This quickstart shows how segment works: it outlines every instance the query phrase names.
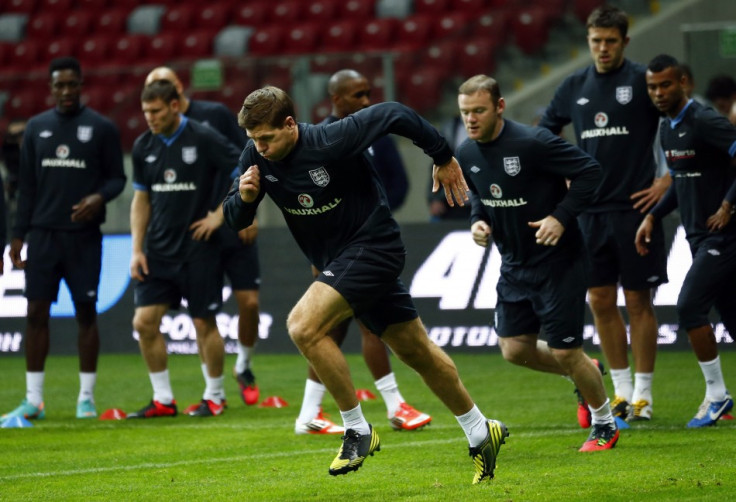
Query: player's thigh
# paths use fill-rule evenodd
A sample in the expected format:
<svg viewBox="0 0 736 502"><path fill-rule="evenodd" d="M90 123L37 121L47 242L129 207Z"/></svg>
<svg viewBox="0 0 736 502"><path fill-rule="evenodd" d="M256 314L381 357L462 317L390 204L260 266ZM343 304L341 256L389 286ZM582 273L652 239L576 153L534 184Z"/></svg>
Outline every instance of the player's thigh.
<svg viewBox="0 0 736 502"><path fill-rule="evenodd" d="M298 344L311 342L325 335L341 322L353 315L353 311L344 297L332 287L319 281L314 281L292 309L287 318L287 330L294 341Z"/></svg>
<svg viewBox="0 0 736 502"><path fill-rule="evenodd" d="M68 233L62 237L64 253L63 276L69 288L73 300L80 303L96 301L98 290L101 270L102 250L102 234L96 229L92 231Z"/></svg>
<svg viewBox="0 0 736 502"><path fill-rule="evenodd" d="M222 298L223 276L219 260L213 259L203 259L185 263L181 287L184 296L187 300L189 313L194 318L203 319L213 317L221 310L223 302Z"/></svg>
<svg viewBox="0 0 736 502"><path fill-rule="evenodd" d="M548 267L546 273L549 279L539 285L539 294L534 300L534 310L540 318L549 347L555 349L570 349L582 346L583 342L583 335L587 273L585 266L581 261L577 260L567 263L553 264Z"/></svg>
<svg viewBox="0 0 736 502"><path fill-rule="evenodd" d="M588 267L588 287L597 287L618 284L620 274L620 265L616 241L612 233L611 217L609 213L584 213L577 218L583 238L586 263Z"/></svg>
<svg viewBox="0 0 736 502"><path fill-rule="evenodd" d="M257 244L246 245L239 241L222 248L222 267L227 278L233 290L258 290L261 282L260 273L260 265Z"/></svg>
<svg viewBox="0 0 736 502"><path fill-rule="evenodd" d="M667 257L663 225L659 224L654 227L648 247L649 251L645 256L639 255L634 244L635 236L644 215L636 211L626 211L613 214L614 234L620 237L616 239L618 249L620 268L620 282L623 288L632 291L648 290L656 287L668 281L667 272Z"/></svg>
<svg viewBox="0 0 736 502"><path fill-rule="evenodd" d="M734 303L729 298L733 298L733 282L736 277L736 246L724 247L709 246L704 244L700 246L693 257L693 262L684 280L677 302L677 309L681 324L686 330L709 323L708 315L712 306L718 306L718 310L722 313Z"/></svg>
<svg viewBox="0 0 736 502"><path fill-rule="evenodd" d="M26 236L27 249L26 253L27 259L25 270L25 296L30 300L37 300L56 301L63 268L63 256L57 245L52 231L41 229L32 229Z"/></svg>

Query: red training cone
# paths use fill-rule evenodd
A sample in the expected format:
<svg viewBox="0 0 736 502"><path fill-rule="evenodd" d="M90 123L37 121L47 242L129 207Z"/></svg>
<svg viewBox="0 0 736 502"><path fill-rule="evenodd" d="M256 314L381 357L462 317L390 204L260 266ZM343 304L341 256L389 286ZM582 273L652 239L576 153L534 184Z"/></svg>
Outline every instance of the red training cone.
<svg viewBox="0 0 736 502"><path fill-rule="evenodd" d="M287 407L288 403L282 398L278 396L271 396L263 400L258 406L262 408L266 407L279 408Z"/></svg>
<svg viewBox="0 0 736 502"><path fill-rule="evenodd" d="M356 391L356 395L360 402L361 401L373 400L377 398L376 397L370 390L366 389L357 389Z"/></svg>
<svg viewBox="0 0 736 502"><path fill-rule="evenodd" d="M111 409L108 409L100 415L99 420L121 420L126 419L127 415L123 410L115 408Z"/></svg>

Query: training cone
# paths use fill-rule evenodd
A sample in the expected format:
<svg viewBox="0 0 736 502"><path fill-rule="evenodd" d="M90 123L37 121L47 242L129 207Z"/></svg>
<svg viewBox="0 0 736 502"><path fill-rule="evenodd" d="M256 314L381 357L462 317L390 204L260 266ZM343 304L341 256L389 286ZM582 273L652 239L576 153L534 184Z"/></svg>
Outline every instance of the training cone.
<svg viewBox="0 0 736 502"><path fill-rule="evenodd" d="M615 422L619 430L620 429L621 430L630 428L630 425L624 420L619 417L615 417Z"/></svg>
<svg viewBox="0 0 736 502"><path fill-rule="evenodd" d="M734 419L733 415L729 414L723 414L720 418L720 420L732 420Z"/></svg>
<svg viewBox="0 0 736 502"><path fill-rule="evenodd" d="M263 400L258 406L262 408L268 407L275 408L280 408L287 407L288 403L282 398L278 396L271 396Z"/></svg>
<svg viewBox="0 0 736 502"><path fill-rule="evenodd" d="M114 408L112 409L108 409L99 416L99 420L122 420L126 418L127 414L121 409Z"/></svg>
<svg viewBox="0 0 736 502"><path fill-rule="evenodd" d="M356 395L359 401L363 401L372 400L376 399L376 397L370 390L366 389L357 389L356 391Z"/></svg>
<svg viewBox="0 0 736 502"><path fill-rule="evenodd" d="M31 427L34 425L30 421L23 417L11 417L2 422L1 428L22 428Z"/></svg>

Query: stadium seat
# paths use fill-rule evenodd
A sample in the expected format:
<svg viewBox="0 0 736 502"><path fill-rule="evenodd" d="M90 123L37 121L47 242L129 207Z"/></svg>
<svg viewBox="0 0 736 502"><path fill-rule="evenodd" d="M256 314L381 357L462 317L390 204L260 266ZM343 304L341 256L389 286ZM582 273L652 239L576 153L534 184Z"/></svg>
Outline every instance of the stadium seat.
<svg viewBox="0 0 736 502"><path fill-rule="evenodd" d="M38 0L5 0L3 7L3 12L8 13L19 13L30 14L35 11L37 6Z"/></svg>
<svg viewBox="0 0 736 502"><path fill-rule="evenodd" d="M247 95L258 87L255 79L250 75L236 79L228 79L220 91L220 96L218 100L222 102L225 106L235 114L237 114L242 106L244 100Z"/></svg>
<svg viewBox="0 0 736 502"><path fill-rule="evenodd" d="M40 62L50 62L52 59L69 56L76 57L76 39L73 37L60 37L48 42L43 53L40 57Z"/></svg>
<svg viewBox="0 0 736 502"><path fill-rule="evenodd" d="M29 14L23 13L9 13L5 14L0 14L0 40L10 42L21 42L24 38L24 33L28 22Z"/></svg>
<svg viewBox="0 0 736 502"><path fill-rule="evenodd" d="M183 41L180 42L182 46L179 56L184 59L198 59L212 56L213 52L213 44L215 32L209 29L200 29L191 31L184 36Z"/></svg>
<svg viewBox="0 0 736 502"><path fill-rule="evenodd" d="M366 20L375 18L375 4L376 0L348 0L341 3L339 17L341 19L354 19L365 22Z"/></svg>
<svg viewBox="0 0 736 502"><path fill-rule="evenodd" d="M442 92L442 83L446 77L443 73L433 68L422 68L402 75L397 82L399 94L399 100L419 113L423 113L428 110L436 107L440 103Z"/></svg>
<svg viewBox="0 0 736 502"><path fill-rule="evenodd" d="M458 64L457 71L462 78L468 78L474 75L482 73L491 75L495 72L496 66L496 58L497 44L493 38L478 37L463 42L461 45L460 55L458 57Z"/></svg>
<svg viewBox="0 0 736 502"><path fill-rule="evenodd" d="M229 2L220 1L215 3L205 4L197 10L194 20L194 27L198 29L206 29L212 31L218 31L227 25L231 19L232 9L232 4Z"/></svg>
<svg viewBox="0 0 736 502"><path fill-rule="evenodd" d="M273 2L269 15L270 22L276 24L280 24L287 27L292 24L300 21L304 3L299 0L283 0L285 1Z"/></svg>
<svg viewBox="0 0 736 502"><path fill-rule="evenodd" d="M287 54L302 54L315 52L319 44L320 26L312 22L293 25L287 29L284 37L283 52Z"/></svg>
<svg viewBox="0 0 736 502"><path fill-rule="evenodd" d="M469 20L466 14L462 12L450 12L452 13L439 14L435 16L432 31L432 36L436 39L462 38L467 35Z"/></svg>
<svg viewBox="0 0 736 502"><path fill-rule="evenodd" d="M572 0L572 10L575 15L581 22L585 23L588 17L593 10L603 5L606 2L603 0Z"/></svg>
<svg viewBox="0 0 736 502"><path fill-rule="evenodd" d="M266 1L258 1L240 6L236 6L233 13L233 21L236 25L249 26L256 28L260 27L266 24L268 21L270 2Z"/></svg>
<svg viewBox="0 0 736 502"><path fill-rule="evenodd" d="M545 11L547 17L550 22L555 22L561 19L565 14L570 0L531 0L529 7L539 8Z"/></svg>
<svg viewBox="0 0 736 502"><path fill-rule="evenodd" d="M549 38L549 18L544 8L534 7L520 9L515 11L511 18L510 24L515 43L524 53L529 55L537 53L544 47Z"/></svg>
<svg viewBox="0 0 736 502"><path fill-rule="evenodd" d="M67 13L63 18L60 28L60 32L67 36L84 37L93 32L94 30L95 14L89 11L79 9L75 9Z"/></svg>
<svg viewBox="0 0 736 502"><path fill-rule="evenodd" d="M103 11L98 17L94 27L94 32L106 35L107 36L121 34L125 33L127 26L127 18L130 12L128 8L124 7L117 7Z"/></svg>
<svg viewBox="0 0 736 502"><path fill-rule="evenodd" d="M86 11L91 12L99 13L106 9L110 4L110 0L76 0L75 3L78 9Z"/></svg>
<svg viewBox="0 0 736 502"><path fill-rule="evenodd" d="M479 15L472 18L470 24L470 29L469 38L480 37L494 40L498 44L502 44L506 43L509 37L509 12L501 9L492 9L483 12Z"/></svg>
<svg viewBox="0 0 736 502"><path fill-rule="evenodd" d="M375 18L386 18L403 19L412 14L413 0L377 0L375 7Z"/></svg>
<svg viewBox="0 0 736 502"><path fill-rule="evenodd" d="M115 38L110 48L110 54L109 63L120 66L134 65L137 61L141 57L146 40L145 35L137 35L125 35Z"/></svg>
<svg viewBox="0 0 736 502"><path fill-rule="evenodd" d="M311 115L311 119L312 123L317 124L321 122L331 114L332 102L330 98L324 98L315 105L312 109Z"/></svg>
<svg viewBox="0 0 736 502"><path fill-rule="evenodd" d="M157 66L162 65L176 58L179 54L179 46L181 42L180 38L176 33L170 32L165 32L153 36L147 39L143 51L143 59L150 66Z"/></svg>
<svg viewBox="0 0 736 502"><path fill-rule="evenodd" d="M284 35L284 30L281 26L275 25L271 25L258 28L250 39L248 46L248 55L265 56L278 54L283 44Z"/></svg>
<svg viewBox="0 0 736 502"><path fill-rule="evenodd" d="M399 20L391 18L383 18L379 19L374 19L362 25L358 34L359 46L360 49L370 51L390 49L395 39L396 29Z"/></svg>
<svg viewBox="0 0 736 502"><path fill-rule="evenodd" d="M37 4L37 10L39 13L46 12L52 12L63 16L65 13L70 11L73 7L75 3L74 0L40 0Z"/></svg>
<svg viewBox="0 0 736 502"><path fill-rule="evenodd" d="M454 40L440 40L431 44L421 51L420 60L421 67L432 67L441 71L446 75L451 75L455 73L458 60L462 57L461 52L462 46L461 42Z"/></svg>
<svg viewBox="0 0 736 502"><path fill-rule="evenodd" d="M59 25L59 16L58 16L52 12L42 12L34 16L27 22L25 33L26 37L34 40L47 42L57 36Z"/></svg>
<svg viewBox="0 0 736 502"><path fill-rule="evenodd" d="M213 50L214 56L224 58L241 58L246 54L249 41L255 30L252 26L241 26L231 25L225 27L217 33L215 37Z"/></svg>
<svg viewBox="0 0 736 502"><path fill-rule="evenodd" d="M198 8L193 4L186 3L168 7L161 18L161 22L160 31L172 31L181 34L193 27L195 16L195 10Z"/></svg>
<svg viewBox="0 0 736 502"><path fill-rule="evenodd" d="M13 45L12 49L8 57L7 66L2 70L12 72L21 72L25 73L38 67L41 61L40 60L44 44L31 40L26 40Z"/></svg>
<svg viewBox="0 0 736 502"><path fill-rule="evenodd" d="M310 2L302 12L302 16L305 21L317 21L324 23L334 20L338 17L339 10L338 3L341 0L315 0Z"/></svg>
<svg viewBox="0 0 736 502"><path fill-rule="evenodd" d="M111 91L107 86L91 85L85 85L81 93L81 102L87 106L105 115L112 109Z"/></svg>
<svg viewBox="0 0 736 502"><path fill-rule="evenodd" d="M5 103L3 115L13 118L30 117L46 109L46 105L45 101L39 98L38 92L34 89L20 89L13 92Z"/></svg>
<svg viewBox="0 0 736 502"><path fill-rule="evenodd" d="M414 0L413 5L413 9L414 13L419 14L440 15L448 11L449 7L449 0Z"/></svg>
<svg viewBox="0 0 736 502"><path fill-rule="evenodd" d="M488 4L487 0L449 0L449 10L453 12L463 12L469 15L473 15L481 12L485 10Z"/></svg>
<svg viewBox="0 0 736 502"><path fill-rule="evenodd" d="M103 35L94 35L83 40L79 46L77 51L77 55L83 68L97 66L105 62L108 56L111 43L110 37Z"/></svg>
<svg viewBox="0 0 736 502"><path fill-rule="evenodd" d="M527 6L529 0L487 0L489 8L503 8L512 9L521 8Z"/></svg>
<svg viewBox="0 0 736 502"><path fill-rule="evenodd" d="M115 121L120 131L121 139L121 143L124 150L130 151L136 138L147 130L147 125L139 106L138 109L130 108L121 113L115 117Z"/></svg>
<svg viewBox="0 0 736 502"><path fill-rule="evenodd" d="M161 19L166 9L164 5L155 5L142 5L135 8L129 15L127 19L127 32L130 34L136 34L155 35L160 31Z"/></svg>
<svg viewBox="0 0 736 502"><path fill-rule="evenodd" d="M396 47L404 49L419 49L426 46L431 40L433 24L433 16L426 14L414 15L402 20L398 24L396 30Z"/></svg>
<svg viewBox="0 0 736 502"><path fill-rule="evenodd" d="M337 21L327 24L323 31L320 49L325 52L350 52L356 45L358 27L356 22L352 20L346 19Z"/></svg>

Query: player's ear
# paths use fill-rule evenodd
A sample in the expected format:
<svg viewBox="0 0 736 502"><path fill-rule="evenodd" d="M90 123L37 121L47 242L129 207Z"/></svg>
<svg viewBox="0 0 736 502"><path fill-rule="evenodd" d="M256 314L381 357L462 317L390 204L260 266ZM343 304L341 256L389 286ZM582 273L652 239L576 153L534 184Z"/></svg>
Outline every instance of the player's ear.
<svg viewBox="0 0 736 502"><path fill-rule="evenodd" d="M293 116L287 116L284 123L284 127L288 128L289 129L296 127L296 122Z"/></svg>

